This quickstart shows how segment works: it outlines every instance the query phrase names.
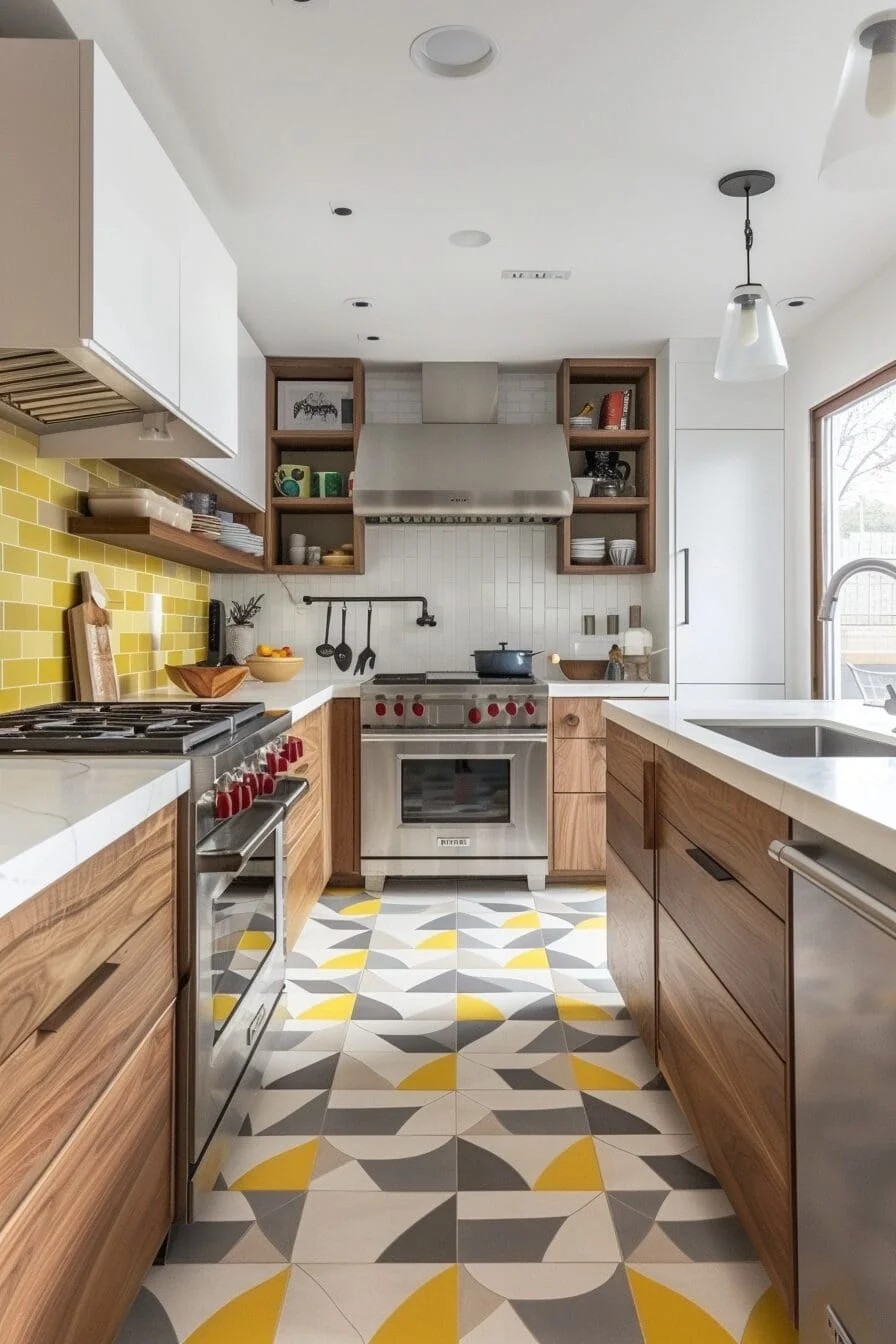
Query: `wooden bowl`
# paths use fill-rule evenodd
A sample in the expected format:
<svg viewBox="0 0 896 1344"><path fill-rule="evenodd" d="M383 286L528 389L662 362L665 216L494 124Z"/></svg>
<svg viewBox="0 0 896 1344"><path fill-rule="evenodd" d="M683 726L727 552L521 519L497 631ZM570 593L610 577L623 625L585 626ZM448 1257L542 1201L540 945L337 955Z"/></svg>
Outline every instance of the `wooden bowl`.
<svg viewBox="0 0 896 1344"><path fill-rule="evenodd" d="M226 695L237 689L247 677L249 669L244 666L236 666L230 665L218 667L195 665L176 665L166 664L166 672L170 680L180 689L199 698L218 698Z"/></svg>
<svg viewBox="0 0 896 1344"><path fill-rule="evenodd" d="M560 670L568 680L587 680L591 681L604 680L609 660L573 660L561 658L559 662Z"/></svg>
<svg viewBox="0 0 896 1344"><path fill-rule="evenodd" d="M304 657L288 657L284 658L264 657L257 655L253 655L246 659L246 666L251 675L261 681L273 683L290 681L300 673L304 665Z"/></svg>

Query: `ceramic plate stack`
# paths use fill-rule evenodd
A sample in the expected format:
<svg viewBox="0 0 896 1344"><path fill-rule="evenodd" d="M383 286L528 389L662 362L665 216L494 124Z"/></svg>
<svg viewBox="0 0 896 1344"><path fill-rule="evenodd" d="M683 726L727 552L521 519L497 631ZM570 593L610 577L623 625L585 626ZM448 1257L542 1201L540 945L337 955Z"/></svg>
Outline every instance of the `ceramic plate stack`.
<svg viewBox="0 0 896 1344"><path fill-rule="evenodd" d="M571 555L572 563L592 565L603 563L606 559L606 539L602 537L595 537L591 538L574 538L571 542Z"/></svg>
<svg viewBox="0 0 896 1344"><path fill-rule="evenodd" d="M263 538L251 532L247 525L231 522L226 522L221 524L220 540L222 544L246 554L261 556L263 552Z"/></svg>
<svg viewBox="0 0 896 1344"><path fill-rule="evenodd" d="M191 530L194 533L215 541L220 539L222 526L221 521L214 515L194 513Z"/></svg>

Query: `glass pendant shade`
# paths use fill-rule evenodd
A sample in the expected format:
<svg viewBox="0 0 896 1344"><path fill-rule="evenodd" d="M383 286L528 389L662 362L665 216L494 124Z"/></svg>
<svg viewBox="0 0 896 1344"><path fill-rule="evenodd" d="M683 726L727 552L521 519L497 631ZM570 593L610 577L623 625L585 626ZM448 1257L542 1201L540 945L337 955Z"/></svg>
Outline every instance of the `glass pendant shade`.
<svg viewBox="0 0 896 1344"><path fill-rule="evenodd" d="M832 122L824 149L819 177L824 184L842 190L891 190L896 188L896 9L872 14L853 33L841 77Z"/></svg>
<svg viewBox="0 0 896 1344"><path fill-rule="evenodd" d="M761 284L752 283L739 285L733 290L726 309L714 374L716 380L730 382L749 382L767 380L783 376L787 371L788 365L780 335L766 291Z"/></svg>

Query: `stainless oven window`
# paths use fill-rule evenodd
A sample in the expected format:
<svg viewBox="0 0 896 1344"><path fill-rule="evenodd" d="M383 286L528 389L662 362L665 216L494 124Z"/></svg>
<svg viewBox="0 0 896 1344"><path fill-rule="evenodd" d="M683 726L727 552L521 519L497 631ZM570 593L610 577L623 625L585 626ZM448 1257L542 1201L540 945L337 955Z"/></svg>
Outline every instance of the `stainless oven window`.
<svg viewBox="0 0 896 1344"><path fill-rule="evenodd" d="M277 886L274 857L268 860L257 859L248 865L247 870L228 885L212 902L212 1013L214 1028L214 1041L218 1039L268 960L277 942Z"/></svg>
<svg viewBox="0 0 896 1344"><path fill-rule="evenodd" d="M511 757L492 757L435 756L402 758L400 791L401 819L404 824L461 824L466 823L506 825L511 821Z"/></svg>

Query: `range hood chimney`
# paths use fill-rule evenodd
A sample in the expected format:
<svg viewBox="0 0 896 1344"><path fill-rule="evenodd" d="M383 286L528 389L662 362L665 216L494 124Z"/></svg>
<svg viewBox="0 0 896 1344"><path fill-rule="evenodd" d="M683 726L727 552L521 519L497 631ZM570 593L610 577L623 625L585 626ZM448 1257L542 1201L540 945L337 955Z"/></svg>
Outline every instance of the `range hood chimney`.
<svg viewBox="0 0 896 1344"><path fill-rule="evenodd" d="M354 511L369 520L398 522L538 520L570 516L573 494L567 443L559 425L510 425L497 423L498 365L489 363L429 363L422 366L423 424L365 425L360 434L354 489Z"/></svg>

